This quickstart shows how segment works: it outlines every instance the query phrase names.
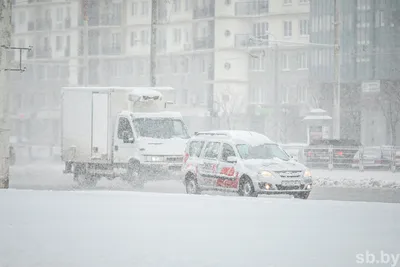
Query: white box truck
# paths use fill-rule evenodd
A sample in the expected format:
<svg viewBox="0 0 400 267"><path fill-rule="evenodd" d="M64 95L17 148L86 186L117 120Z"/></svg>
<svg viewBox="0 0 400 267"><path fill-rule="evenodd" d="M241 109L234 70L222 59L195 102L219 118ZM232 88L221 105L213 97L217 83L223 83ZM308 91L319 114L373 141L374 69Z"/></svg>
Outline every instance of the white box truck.
<svg viewBox="0 0 400 267"><path fill-rule="evenodd" d="M81 186L94 186L101 177L112 179L119 177L137 187L142 187L146 181L176 177L180 177L185 145L190 136L180 113L166 111L170 102L163 98L163 94L168 95L174 89L167 87L67 87L62 89L62 104L61 108L62 126L61 138L62 158L66 167L63 173L72 173L75 181Z"/></svg>

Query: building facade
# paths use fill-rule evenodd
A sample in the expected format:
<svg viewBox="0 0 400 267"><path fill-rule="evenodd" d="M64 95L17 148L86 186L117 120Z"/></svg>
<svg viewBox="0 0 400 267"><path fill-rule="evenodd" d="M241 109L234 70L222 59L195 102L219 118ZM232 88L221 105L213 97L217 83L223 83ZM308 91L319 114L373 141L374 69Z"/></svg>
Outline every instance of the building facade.
<svg viewBox="0 0 400 267"><path fill-rule="evenodd" d="M341 89L341 137L360 140L365 145L381 145L391 143L391 132L388 128L387 113L382 111L388 105L380 101L385 87L391 83L394 90L400 90L395 86L400 76L400 52L399 48L400 40L400 2L396 0L359 0L355 1L337 0L340 13L340 21ZM334 81L333 62L333 49L316 49L311 54L310 79L319 93L320 103L325 110L332 111L332 85ZM334 12L333 0L315 0L311 2L310 11L311 31L310 36L310 42L334 44ZM380 85L380 89L369 90L371 84L375 84L376 80Z"/></svg>
<svg viewBox="0 0 400 267"><path fill-rule="evenodd" d="M176 108L182 112L192 131L208 129L212 127L250 128L266 133L275 139L285 140L300 138L296 131L288 134L287 129L298 129L292 123L299 123L298 111L309 101L308 50L304 45L287 45L277 42L277 46L268 42L269 37L290 42L307 43L309 39L309 2L305 0L249 0L245 1L225 0L182 0L168 1L160 0L158 4L157 29L157 51L156 84L160 86L171 86L176 88ZM82 85L84 80L84 41L82 1L44 0L16 1L13 6L14 44L20 46L33 46L33 51L23 56L23 63L28 70L21 74L11 74L14 132L23 140L29 140L33 143L59 144L60 87ZM146 86L150 84L150 70L149 63L150 45L151 1L126 0L122 1L88 0L89 33L88 54L89 67L88 86ZM281 123L269 124L276 117L267 112L261 116L254 112L256 106L265 109L275 108L278 103L279 121L286 121L285 126ZM218 126L209 115L220 116L227 119L218 119ZM256 43L251 40L264 38L265 42ZM285 127L285 134L276 134Z"/></svg>

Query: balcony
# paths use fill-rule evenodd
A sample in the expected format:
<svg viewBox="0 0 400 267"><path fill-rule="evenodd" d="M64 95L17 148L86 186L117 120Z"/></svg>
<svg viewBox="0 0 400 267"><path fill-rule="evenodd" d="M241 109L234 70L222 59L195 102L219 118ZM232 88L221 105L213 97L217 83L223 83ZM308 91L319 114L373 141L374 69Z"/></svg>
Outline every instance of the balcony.
<svg viewBox="0 0 400 267"><path fill-rule="evenodd" d="M37 19L36 22L36 30L39 31L51 30L52 28L52 20L48 18L43 18L45 19Z"/></svg>
<svg viewBox="0 0 400 267"><path fill-rule="evenodd" d="M121 24L121 16L114 15L110 14L104 14L100 16L100 25L105 26L120 26Z"/></svg>
<svg viewBox="0 0 400 267"><path fill-rule="evenodd" d="M253 1L249 2L239 2L235 4L235 15L238 16L256 16L265 15L269 13L269 2L267 1Z"/></svg>
<svg viewBox="0 0 400 267"><path fill-rule="evenodd" d="M215 48L214 47L214 41L212 37L203 37L205 38L200 38L194 39L194 41L193 46L194 50L209 49Z"/></svg>
<svg viewBox="0 0 400 267"><path fill-rule="evenodd" d="M103 46L102 49L102 54L105 55L120 55L122 51L121 47L118 43L118 45L108 46Z"/></svg>
<svg viewBox="0 0 400 267"><path fill-rule="evenodd" d="M264 36L266 37L262 40L264 41L257 41L257 42L253 39L252 39L254 36L250 34L236 34L235 37L235 48L245 48L261 46L267 46L268 44L268 36Z"/></svg>
<svg viewBox="0 0 400 267"><path fill-rule="evenodd" d="M35 54L36 58L42 59L47 58L51 58L52 56L52 50L50 46L46 46L48 47L42 47L35 50Z"/></svg>
<svg viewBox="0 0 400 267"><path fill-rule="evenodd" d="M88 51L88 55L91 56L99 55L100 54L100 50L98 44L95 44L89 43ZM78 48L78 54L79 56L83 56L84 54L84 46L82 45L81 44Z"/></svg>
<svg viewBox="0 0 400 267"><path fill-rule="evenodd" d="M211 6L207 7L195 7L193 13L193 17L194 19L198 19L214 17L215 14L215 10L214 6Z"/></svg>

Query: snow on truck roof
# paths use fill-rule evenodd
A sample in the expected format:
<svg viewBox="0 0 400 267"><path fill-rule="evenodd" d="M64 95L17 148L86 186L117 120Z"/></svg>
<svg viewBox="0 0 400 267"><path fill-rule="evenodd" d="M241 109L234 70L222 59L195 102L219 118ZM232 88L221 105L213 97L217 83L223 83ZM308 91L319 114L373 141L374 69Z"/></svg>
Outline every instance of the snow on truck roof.
<svg viewBox="0 0 400 267"><path fill-rule="evenodd" d="M128 91L142 93L148 92L153 90L160 91L172 91L176 90L172 87L64 87L61 89L66 90L77 90L81 91L85 90L90 91L102 91L106 92L111 90L120 91L125 91L130 92Z"/></svg>
<svg viewBox="0 0 400 267"><path fill-rule="evenodd" d="M250 131L232 130L219 130L215 131L209 131L199 132L195 134L195 138L207 139L211 136L215 139L228 139L234 141L235 143L239 143L248 144L254 146L267 143L271 144L275 144L275 142L274 142L264 135L263 135L259 133Z"/></svg>
<svg viewBox="0 0 400 267"><path fill-rule="evenodd" d="M131 116L134 118L165 118L182 119L182 117L181 113L177 112L166 111L156 112L137 112L123 111L119 114L127 116Z"/></svg>

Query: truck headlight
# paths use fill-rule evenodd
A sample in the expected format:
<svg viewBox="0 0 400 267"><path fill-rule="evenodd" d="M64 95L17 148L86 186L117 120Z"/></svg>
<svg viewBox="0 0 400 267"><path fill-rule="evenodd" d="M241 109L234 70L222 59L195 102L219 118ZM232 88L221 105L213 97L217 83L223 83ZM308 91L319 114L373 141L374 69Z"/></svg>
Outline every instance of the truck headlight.
<svg viewBox="0 0 400 267"><path fill-rule="evenodd" d="M164 157L160 156L147 156L146 159L146 161L155 162L160 162L164 161Z"/></svg>
<svg viewBox="0 0 400 267"><path fill-rule="evenodd" d="M261 171L260 174L264 177L272 177L273 175L271 172L267 171Z"/></svg>
<svg viewBox="0 0 400 267"><path fill-rule="evenodd" d="M308 178L312 177L311 171L307 169L307 171L306 169L303 176L306 178Z"/></svg>

